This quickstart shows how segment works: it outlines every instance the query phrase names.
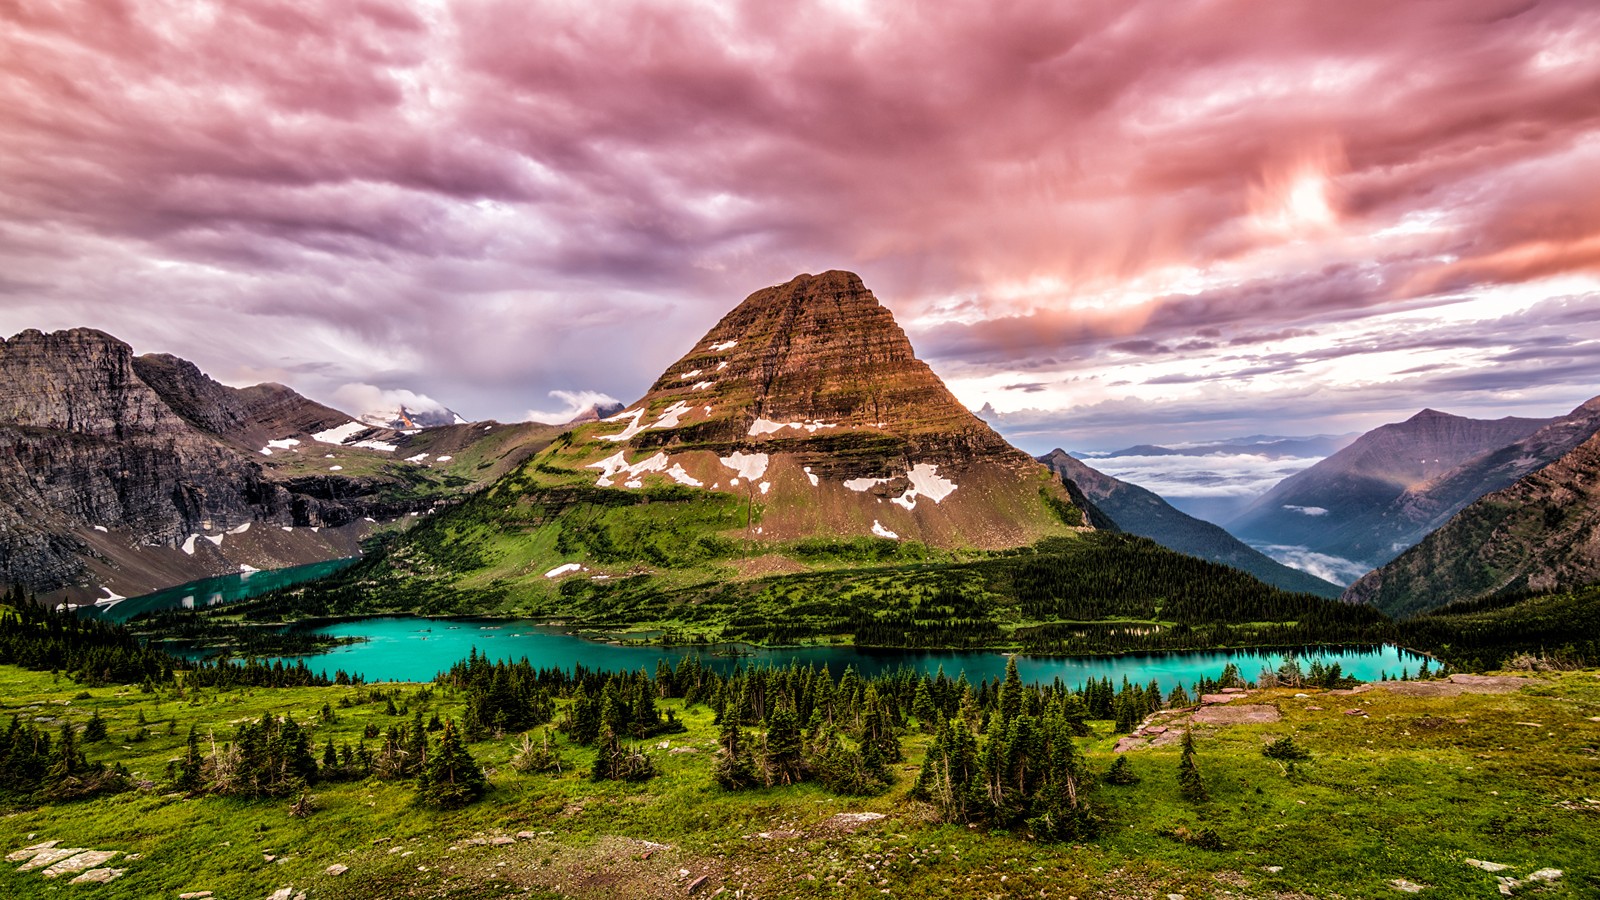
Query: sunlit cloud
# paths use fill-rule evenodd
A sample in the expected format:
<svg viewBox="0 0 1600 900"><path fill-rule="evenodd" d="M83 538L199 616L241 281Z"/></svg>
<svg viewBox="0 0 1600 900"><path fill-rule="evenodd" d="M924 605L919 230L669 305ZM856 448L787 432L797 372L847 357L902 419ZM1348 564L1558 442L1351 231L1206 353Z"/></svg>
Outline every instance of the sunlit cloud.
<svg viewBox="0 0 1600 900"><path fill-rule="evenodd" d="M276 379L332 404L342 384L426 394L471 418L545 416L553 390L632 398L744 295L804 271L857 270L965 403L992 406L1019 443L1087 447L1265 431L1344 432L1403 418L1426 404L1459 412L1553 414L1600 391L1591 341L1600 340L1600 60L1600 16L1590 1L1268 4L1243 17L1232 4L956 0L929 8L843 0L680 3L307 1L13 3L0 12L0 331L94 325L147 349L183 354L228 383Z"/></svg>

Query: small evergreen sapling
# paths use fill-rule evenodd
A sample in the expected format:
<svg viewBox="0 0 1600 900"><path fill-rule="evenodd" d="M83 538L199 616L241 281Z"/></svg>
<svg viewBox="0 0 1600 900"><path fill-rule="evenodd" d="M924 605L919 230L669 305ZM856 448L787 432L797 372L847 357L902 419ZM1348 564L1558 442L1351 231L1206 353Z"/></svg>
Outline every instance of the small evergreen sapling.
<svg viewBox="0 0 1600 900"><path fill-rule="evenodd" d="M1208 798L1208 793L1195 761L1195 747L1191 731L1186 731L1183 740L1178 775L1180 794L1186 800L1196 803L1205 802Z"/></svg>

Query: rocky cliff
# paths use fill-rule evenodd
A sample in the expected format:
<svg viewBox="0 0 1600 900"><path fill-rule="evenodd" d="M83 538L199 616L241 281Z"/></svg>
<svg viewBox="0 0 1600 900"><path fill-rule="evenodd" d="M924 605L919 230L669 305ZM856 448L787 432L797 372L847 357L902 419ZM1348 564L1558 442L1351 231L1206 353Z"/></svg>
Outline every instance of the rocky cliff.
<svg viewBox="0 0 1600 900"><path fill-rule="evenodd" d="M1355 582L1343 596L1347 601L1372 604L1392 616L1414 615L1455 601L1487 596L1551 592L1600 582L1600 433L1589 437L1556 461L1525 476L1509 487L1483 496L1461 510L1442 527L1390 563Z"/></svg>
<svg viewBox="0 0 1600 900"><path fill-rule="evenodd" d="M427 510L471 481L394 460L402 445L382 442L389 434L354 424L348 415L313 402L278 384L236 389L216 383L186 361L169 356L135 357L128 345L100 331L77 329L49 334L28 330L0 343L0 584L18 584L52 599L78 601L132 595L211 575L309 562L355 553L359 536L373 523Z"/></svg>

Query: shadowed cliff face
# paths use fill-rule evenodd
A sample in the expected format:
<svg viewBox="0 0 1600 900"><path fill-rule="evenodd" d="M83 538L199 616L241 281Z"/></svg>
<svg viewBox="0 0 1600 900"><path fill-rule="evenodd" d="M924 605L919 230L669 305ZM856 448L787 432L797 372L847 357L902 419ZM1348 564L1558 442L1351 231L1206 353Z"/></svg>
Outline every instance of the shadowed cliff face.
<svg viewBox="0 0 1600 900"><path fill-rule="evenodd" d="M201 577L238 571L241 561L260 568L309 562L356 552L356 535L335 530L428 508L435 500L411 496L392 478L367 474L343 476L322 464L317 474L288 470L260 453L267 442L297 435L310 448L310 434L351 421L348 415L311 402L279 384L237 389L217 384L188 362L167 355L135 358L129 346L98 330L76 329L48 334L29 330L0 343L0 582L78 600L101 596L103 590L129 595Z"/></svg>

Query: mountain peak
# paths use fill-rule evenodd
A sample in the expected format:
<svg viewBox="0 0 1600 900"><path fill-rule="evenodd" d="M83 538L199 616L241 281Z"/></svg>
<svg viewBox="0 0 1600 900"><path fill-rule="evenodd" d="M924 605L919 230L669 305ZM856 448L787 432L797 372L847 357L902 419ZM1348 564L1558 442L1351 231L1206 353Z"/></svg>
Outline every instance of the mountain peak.
<svg viewBox="0 0 1600 900"><path fill-rule="evenodd" d="M1464 418L1455 415L1430 408L1424 408L1406 421L1409 423L1422 422L1445 420L1456 420Z"/></svg>
<svg viewBox="0 0 1600 900"><path fill-rule="evenodd" d="M602 470L594 486L635 490L654 479L714 492L749 493L764 506L757 532L768 540L847 535L901 538L942 546L1014 547L1083 522L1065 488L1039 463L1013 447L958 401L917 354L892 315L852 272L830 271L758 290L740 302L659 377L642 399L595 424L582 427L558 454L577 470Z"/></svg>
<svg viewBox="0 0 1600 900"><path fill-rule="evenodd" d="M750 294L660 376L645 397L622 414L643 427L667 414L668 426L655 426L637 439L640 446L709 445L727 449L798 441L833 444L849 434L852 443L896 444L896 455L940 461L980 454L1027 460L961 404L917 355L905 333L856 274L837 270L803 276Z"/></svg>

